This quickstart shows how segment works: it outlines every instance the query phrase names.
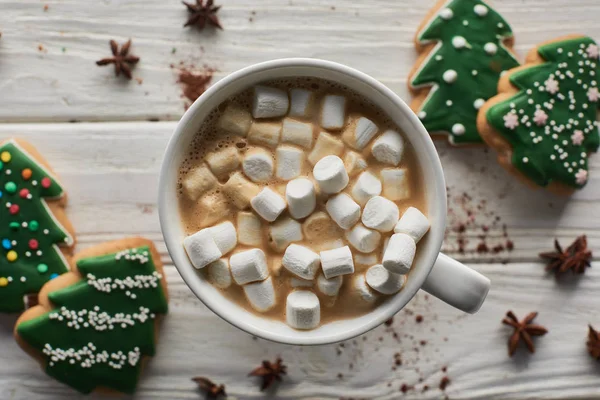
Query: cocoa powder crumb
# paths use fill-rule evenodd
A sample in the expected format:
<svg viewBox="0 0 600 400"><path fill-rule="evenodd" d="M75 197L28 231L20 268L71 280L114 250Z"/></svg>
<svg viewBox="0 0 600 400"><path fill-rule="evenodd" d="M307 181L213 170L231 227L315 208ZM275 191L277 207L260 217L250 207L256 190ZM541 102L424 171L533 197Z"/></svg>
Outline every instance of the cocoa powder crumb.
<svg viewBox="0 0 600 400"><path fill-rule="evenodd" d="M410 389L408 385L404 384L403 383L400 387L400 391L403 393L405 393Z"/></svg>
<svg viewBox="0 0 600 400"><path fill-rule="evenodd" d="M421 315L417 315L415 319L417 323L421 323L423 320L423 316Z"/></svg>
<svg viewBox="0 0 600 400"><path fill-rule="evenodd" d="M426 340L422 340L419 342L421 346L425 346L427 343L427 341Z"/></svg>
<svg viewBox="0 0 600 400"><path fill-rule="evenodd" d="M440 390L445 391L446 387L450 384L451 381L450 380L447 376L444 376L441 380L439 386Z"/></svg>
<svg viewBox="0 0 600 400"><path fill-rule="evenodd" d="M441 371L445 373L446 371L447 373L447 366L443 366L441 370Z"/></svg>
<svg viewBox="0 0 600 400"><path fill-rule="evenodd" d="M391 326L393 323L393 317L392 317L384 322L385 326Z"/></svg>

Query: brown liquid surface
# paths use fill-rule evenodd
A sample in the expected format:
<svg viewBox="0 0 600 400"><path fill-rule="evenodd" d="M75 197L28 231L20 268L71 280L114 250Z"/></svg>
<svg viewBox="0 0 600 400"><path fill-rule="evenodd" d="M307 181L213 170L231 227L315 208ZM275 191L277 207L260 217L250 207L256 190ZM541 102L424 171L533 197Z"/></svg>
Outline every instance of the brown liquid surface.
<svg viewBox="0 0 600 400"><path fill-rule="evenodd" d="M401 214L410 206L416 207L427 215L426 202L424 194L421 174L412 146L406 141L401 164L396 167L378 162L370 153L370 144L387 128L403 133L383 112L354 92L338 84L314 78L296 78L265 82L261 84L282 89L303 88L311 90L314 94L308 118L293 118L305 122L313 122L313 146L320 132L326 132L341 138L342 131L327 131L319 126L319 109L323 95L340 94L347 97L346 117L355 113L373 121L379 128L379 132L365 148L362 155L368 164L367 170L379 177L383 168L407 168L410 196L405 200L395 202L399 207ZM229 202L220 187L225 183L230 175L220 178L217 187L202 196L217 196L227 202L228 216L215 222L206 223L206 211L198 204L203 198L193 202L183 193L182 182L189 170L204 163L205 156L228 147L235 147L242 158L247 151L254 148L261 148L270 151L275 161L275 150L249 143L245 138L221 132L216 127L217 121L228 103L234 103L251 111L252 89L248 89L223 103L207 117L193 141L188 154L180 168L178 185L179 191L178 195L181 220L186 234L190 235L205 227L215 225L229 220L237 227L236 221L239 210ZM317 288L315 277L312 287L293 288L290 280L295 276L280 265L284 253L275 251L269 245L268 223L262 220L263 239L261 249L266 253L278 303L267 312L261 313L254 310L246 298L243 289L233 281L228 289L220 289L225 296L247 310L261 316L286 322L285 305L288 293L294 290L310 290L319 297L321 304L321 324L364 315L391 296L379 295L374 303L366 303L352 289L352 281L357 274L365 272L370 266L357 265L355 259L355 274L344 276L344 282L336 298L323 295ZM257 184L261 187L267 186L285 197L285 186L288 182L274 177L270 182ZM309 248L318 253L326 240L322 237L314 241L305 239L301 242L294 242ZM392 236L393 232L383 233L379 247L373 252L381 264L384 239ZM361 254L348 243L341 228L335 231L333 239L342 239L351 249L354 256ZM305 159L301 177L312 179L312 165ZM314 212L325 211L326 197L319 195L317 190L317 206ZM228 257L233 253L253 248L238 243L237 248L223 257ZM343 192L349 194L358 175L354 175ZM199 275L208 280L207 267L198 271ZM277 221L290 216L286 209ZM306 156L311 150L304 149ZM297 220L302 223L305 219Z"/></svg>

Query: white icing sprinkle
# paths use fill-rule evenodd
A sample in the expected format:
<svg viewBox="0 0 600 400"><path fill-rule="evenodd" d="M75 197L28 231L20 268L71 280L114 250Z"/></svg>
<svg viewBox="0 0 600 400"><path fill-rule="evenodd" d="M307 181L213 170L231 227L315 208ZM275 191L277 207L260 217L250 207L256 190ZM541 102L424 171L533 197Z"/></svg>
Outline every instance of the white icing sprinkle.
<svg viewBox="0 0 600 400"><path fill-rule="evenodd" d="M450 20L453 16L454 15L452 10L448 8L444 8L444 9L440 11L439 15L442 19L446 20Z"/></svg>
<svg viewBox="0 0 600 400"><path fill-rule="evenodd" d="M473 105L475 109L479 109L484 105L485 101L484 99L480 98L475 100Z"/></svg>
<svg viewBox="0 0 600 400"><path fill-rule="evenodd" d="M452 126L452 133L456 135L463 135L466 131L465 127L463 124L457 123Z"/></svg>
<svg viewBox="0 0 600 400"><path fill-rule="evenodd" d="M124 329L133 326L138 322L143 324L150 319L150 309L141 306L138 313L128 314L122 313L118 313L112 316L105 312L98 312L98 310L88 310L84 309L76 311L67 309L66 307L62 307L57 311L51 312L48 316L50 320L66 321L68 326L74 329L80 329L85 323L85 327L91 327L97 331L104 331L108 329L112 330L114 327L119 326Z"/></svg>
<svg viewBox="0 0 600 400"><path fill-rule="evenodd" d="M448 70L443 73L443 80L447 83L453 83L457 80L458 76L456 71L451 69Z"/></svg>
<svg viewBox="0 0 600 400"><path fill-rule="evenodd" d="M498 49L496 44L489 42L484 45L484 50L487 54L492 55L496 54Z"/></svg>
<svg viewBox="0 0 600 400"><path fill-rule="evenodd" d="M92 274L87 274L87 284L99 291L109 293L113 290L144 289L153 288L157 288L162 275L155 271L150 275L135 275L133 278L129 276L124 279L105 277L107 278L97 278ZM134 294L130 293L128 297L135 299Z"/></svg>
<svg viewBox="0 0 600 400"><path fill-rule="evenodd" d="M465 38L461 36L454 36L452 40L452 44L455 48L460 49L464 48L467 46L467 42Z"/></svg>
<svg viewBox="0 0 600 400"><path fill-rule="evenodd" d="M106 364L111 368L119 370L123 368L127 363L131 366L136 366L141 358L141 353L139 347L135 347L132 351L128 351L126 355L121 350L110 354L106 351L99 351L94 344L90 342L85 346L78 350L71 348L67 349L53 348L50 344L46 343L42 351L49 359L49 366L51 367L60 362L67 362L71 363L71 360L75 360L79 364L81 368L90 368L96 364Z"/></svg>
<svg viewBox="0 0 600 400"><path fill-rule="evenodd" d="M486 16L488 12L488 8L481 4L478 4L474 6L474 13L481 17Z"/></svg>

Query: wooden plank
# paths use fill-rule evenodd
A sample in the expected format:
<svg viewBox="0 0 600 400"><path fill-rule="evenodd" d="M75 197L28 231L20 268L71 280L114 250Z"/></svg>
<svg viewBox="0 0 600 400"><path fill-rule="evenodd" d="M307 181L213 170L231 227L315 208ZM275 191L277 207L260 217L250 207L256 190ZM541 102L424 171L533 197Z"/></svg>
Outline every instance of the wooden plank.
<svg viewBox="0 0 600 400"><path fill-rule="evenodd" d="M261 61L285 57L317 57L345 63L374 76L407 100L406 77L415 59L412 38L418 24L434 1L386 0L345 3L339 2L270 0L258 2L243 0L227 1L219 15L225 28L222 32L207 31L202 33L182 27L186 19L186 10L180 3L157 0L140 0L97 2L74 1L2 0L0 55L0 122L62 121L78 120L95 121L113 121L154 119L177 120L185 108L171 64L204 65L217 69L215 81L240 68ZM517 51L522 55L536 43L570 32L579 32L600 38L600 27L594 17L600 13L600 4L594 0L554 0L550 3L542 0L506 0L497 2L497 7L512 24L517 38ZM115 79L111 67L99 68L93 62L109 55L108 40L113 38L121 42L134 38L132 52L142 58L133 75L143 80L142 84Z"/></svg>

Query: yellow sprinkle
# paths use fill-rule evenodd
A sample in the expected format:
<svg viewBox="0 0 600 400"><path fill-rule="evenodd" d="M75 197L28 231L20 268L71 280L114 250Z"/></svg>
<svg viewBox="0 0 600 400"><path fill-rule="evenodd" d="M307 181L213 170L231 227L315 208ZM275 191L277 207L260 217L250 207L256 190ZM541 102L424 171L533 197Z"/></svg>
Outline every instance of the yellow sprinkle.
<svg viewBox="0 0 600 400"><path fill-rule="evenodd" d="M4 287L8 285L8 281L7 278L3 277L0 277L0 287Z"/></svg>
<svg viewBox="0 0 600 400"><path fill-rule="evenodd" d="M7 253L6 257L9 262L12 262L16 260L17 258L17 253L14 251L12 250Z"/></svg>
<svg viewBox="0 0 600 400"><path fill-rule="evenodd" d="M0 154L0 160L3 162L9 162L11 159L11 154L7 151L5 151Z"/></svg>

